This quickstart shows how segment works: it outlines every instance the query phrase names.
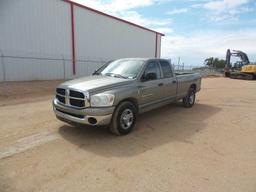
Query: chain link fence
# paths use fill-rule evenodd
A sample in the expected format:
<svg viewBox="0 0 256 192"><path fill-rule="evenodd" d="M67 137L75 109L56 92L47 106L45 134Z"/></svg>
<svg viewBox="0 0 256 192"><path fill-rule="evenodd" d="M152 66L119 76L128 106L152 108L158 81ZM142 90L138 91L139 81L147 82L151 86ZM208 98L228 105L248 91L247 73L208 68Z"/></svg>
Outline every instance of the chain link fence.
<svg viewBox="0 0 256 192"><path fill-rule="evenodd" d="M203 77L210 76L221 76L223 75L223 71L220 69L212 68L205 66L201 66L187 65L181 64L183 65L173 65L173 69L174 67L175 72L192 73L200 73Z"/></svg>
<svg viewBox="0 0 256 192"><path fill-rule="evenodd" d="M66 58L62 55L55 57L31 57L17 56L5 55L0 50L0 81L19 81L42 80L72 79L83 76L87 76L91 74L98 68L108 61L103 59L76 59L76 75L73 74L73 63L72 59ZM195 72L199 73L203 76L216 75L221 75L222 71L211 68L204 66L185 65L184 63L179 65L173 65L174 70L177 72Z"/></svg>
<svg viewBox="0 0 256 192"><path fill-rule="evenodd" d="M41 80L49 80L66 79L70 79L82 76L86 76L92 74L94 70L98 68L108 61L101 59L96 60L92 59L76 59L76 75L73 74L73 61L69 58L65 58L62 54L58 57L32 57L5 55L0 51L0 81L18 81Z"/></svg>

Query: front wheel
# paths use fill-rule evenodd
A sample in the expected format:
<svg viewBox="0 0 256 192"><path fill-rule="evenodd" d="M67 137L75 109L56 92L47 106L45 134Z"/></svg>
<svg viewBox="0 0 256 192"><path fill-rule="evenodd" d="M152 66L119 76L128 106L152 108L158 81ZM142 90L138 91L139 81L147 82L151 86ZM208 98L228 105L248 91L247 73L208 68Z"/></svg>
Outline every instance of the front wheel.
<svg viewBox="0 0 256 192"><path fill-rule="evenodd" d="M183 106L187 108L191 108L194 104L195 102L196 94L194 89L190 89L188 92L187 97L186 95L183 99Z"/></svg>
<svg viewBox="0 0 256 192"><path fill-rule="evenodd" d="M135 127L137 112L136 108L131 102L125 101L118 105L113 115L112 120L110 127L110 131L115 134L118 135L125 135L131 132L134 127Z"/></svg>

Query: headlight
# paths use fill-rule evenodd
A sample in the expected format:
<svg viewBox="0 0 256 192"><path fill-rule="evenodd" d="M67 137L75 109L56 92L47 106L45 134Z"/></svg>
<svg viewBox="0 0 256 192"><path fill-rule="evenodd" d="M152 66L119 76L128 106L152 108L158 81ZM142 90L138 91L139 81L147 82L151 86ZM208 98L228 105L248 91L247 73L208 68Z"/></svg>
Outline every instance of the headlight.
<svg viewBox="0 0 256 192"><path fill-rule="evenodd" d="M110 94L95 94L97 95L92 95L90 98L90 103L92 107L105 107L112 106L114 102L114 95Z"/></svg>

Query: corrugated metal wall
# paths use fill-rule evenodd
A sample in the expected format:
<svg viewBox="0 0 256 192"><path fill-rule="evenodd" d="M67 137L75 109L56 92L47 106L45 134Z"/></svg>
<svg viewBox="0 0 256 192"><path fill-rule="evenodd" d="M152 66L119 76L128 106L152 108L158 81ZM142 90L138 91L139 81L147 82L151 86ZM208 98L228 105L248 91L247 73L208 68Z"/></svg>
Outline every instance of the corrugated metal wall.
<svg viewBox="0 0 256 192"><path fill-rule="evenodd" d="M68 79L75 77L72 73L72 50L71 27L71 19L70 4L61 0L8 0L0 2L0 56L3 55L0 59L0 81L4 81L4 75L6 81L33 80ZM105 61L123 57L155 57L155 42L156 34L124 23L98 14L80 7L74 5L75 40L76 46L76 66L77 76L82 76L91 74L98 66L102 65ZM5 68L5 76L2 69Z"/></svg>
<svg viewBox="0 0 256 192"><path fill-rule="evenodd" d="M62 58L71 59L71 37L70 32L71 28L70 21L70 8L69 4L59 0L6 0L0 2L0 49L5 57L3 59L6 71L6 80L8 81L48 79L62 79L64 75L63 72L63 62ZM66 63L66 77L71 77L71 64ZM31 59L26 57L39 58L37 59ZM25 57L23 58L11 58L16 57Z"/></svg>
<svg viewBox="0 0 256 192"><path fill-rule="evenodd" d="M100 15L89 10L74 6L75 20L76 45L77 51L77 58L82 58L86 55L93 58L104 59L110 59L124 57L154 57L155 51L155 33L146 31L134 26L129 25L120 21L104 16Z"/></svg>

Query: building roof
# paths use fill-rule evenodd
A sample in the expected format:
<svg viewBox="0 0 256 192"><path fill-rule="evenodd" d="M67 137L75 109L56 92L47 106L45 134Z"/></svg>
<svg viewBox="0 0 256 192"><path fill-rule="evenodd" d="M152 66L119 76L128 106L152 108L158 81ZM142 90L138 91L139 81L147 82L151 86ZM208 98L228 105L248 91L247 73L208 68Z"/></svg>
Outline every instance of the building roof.
<svg viewBox="0 0 256 192"><path fill-rule="evenodd" d="M64 0L64 1L72 4L77 6L91 11L96 13L113 19L116 20L120 21L129 25L137 27L142 29L148 31L158 34L162 36L166 36L164 34L153 30L142 26L131 22L120 18L115 16L110 15L106 13L100 11L86 6L78 3L71 0Z"/></svg>

